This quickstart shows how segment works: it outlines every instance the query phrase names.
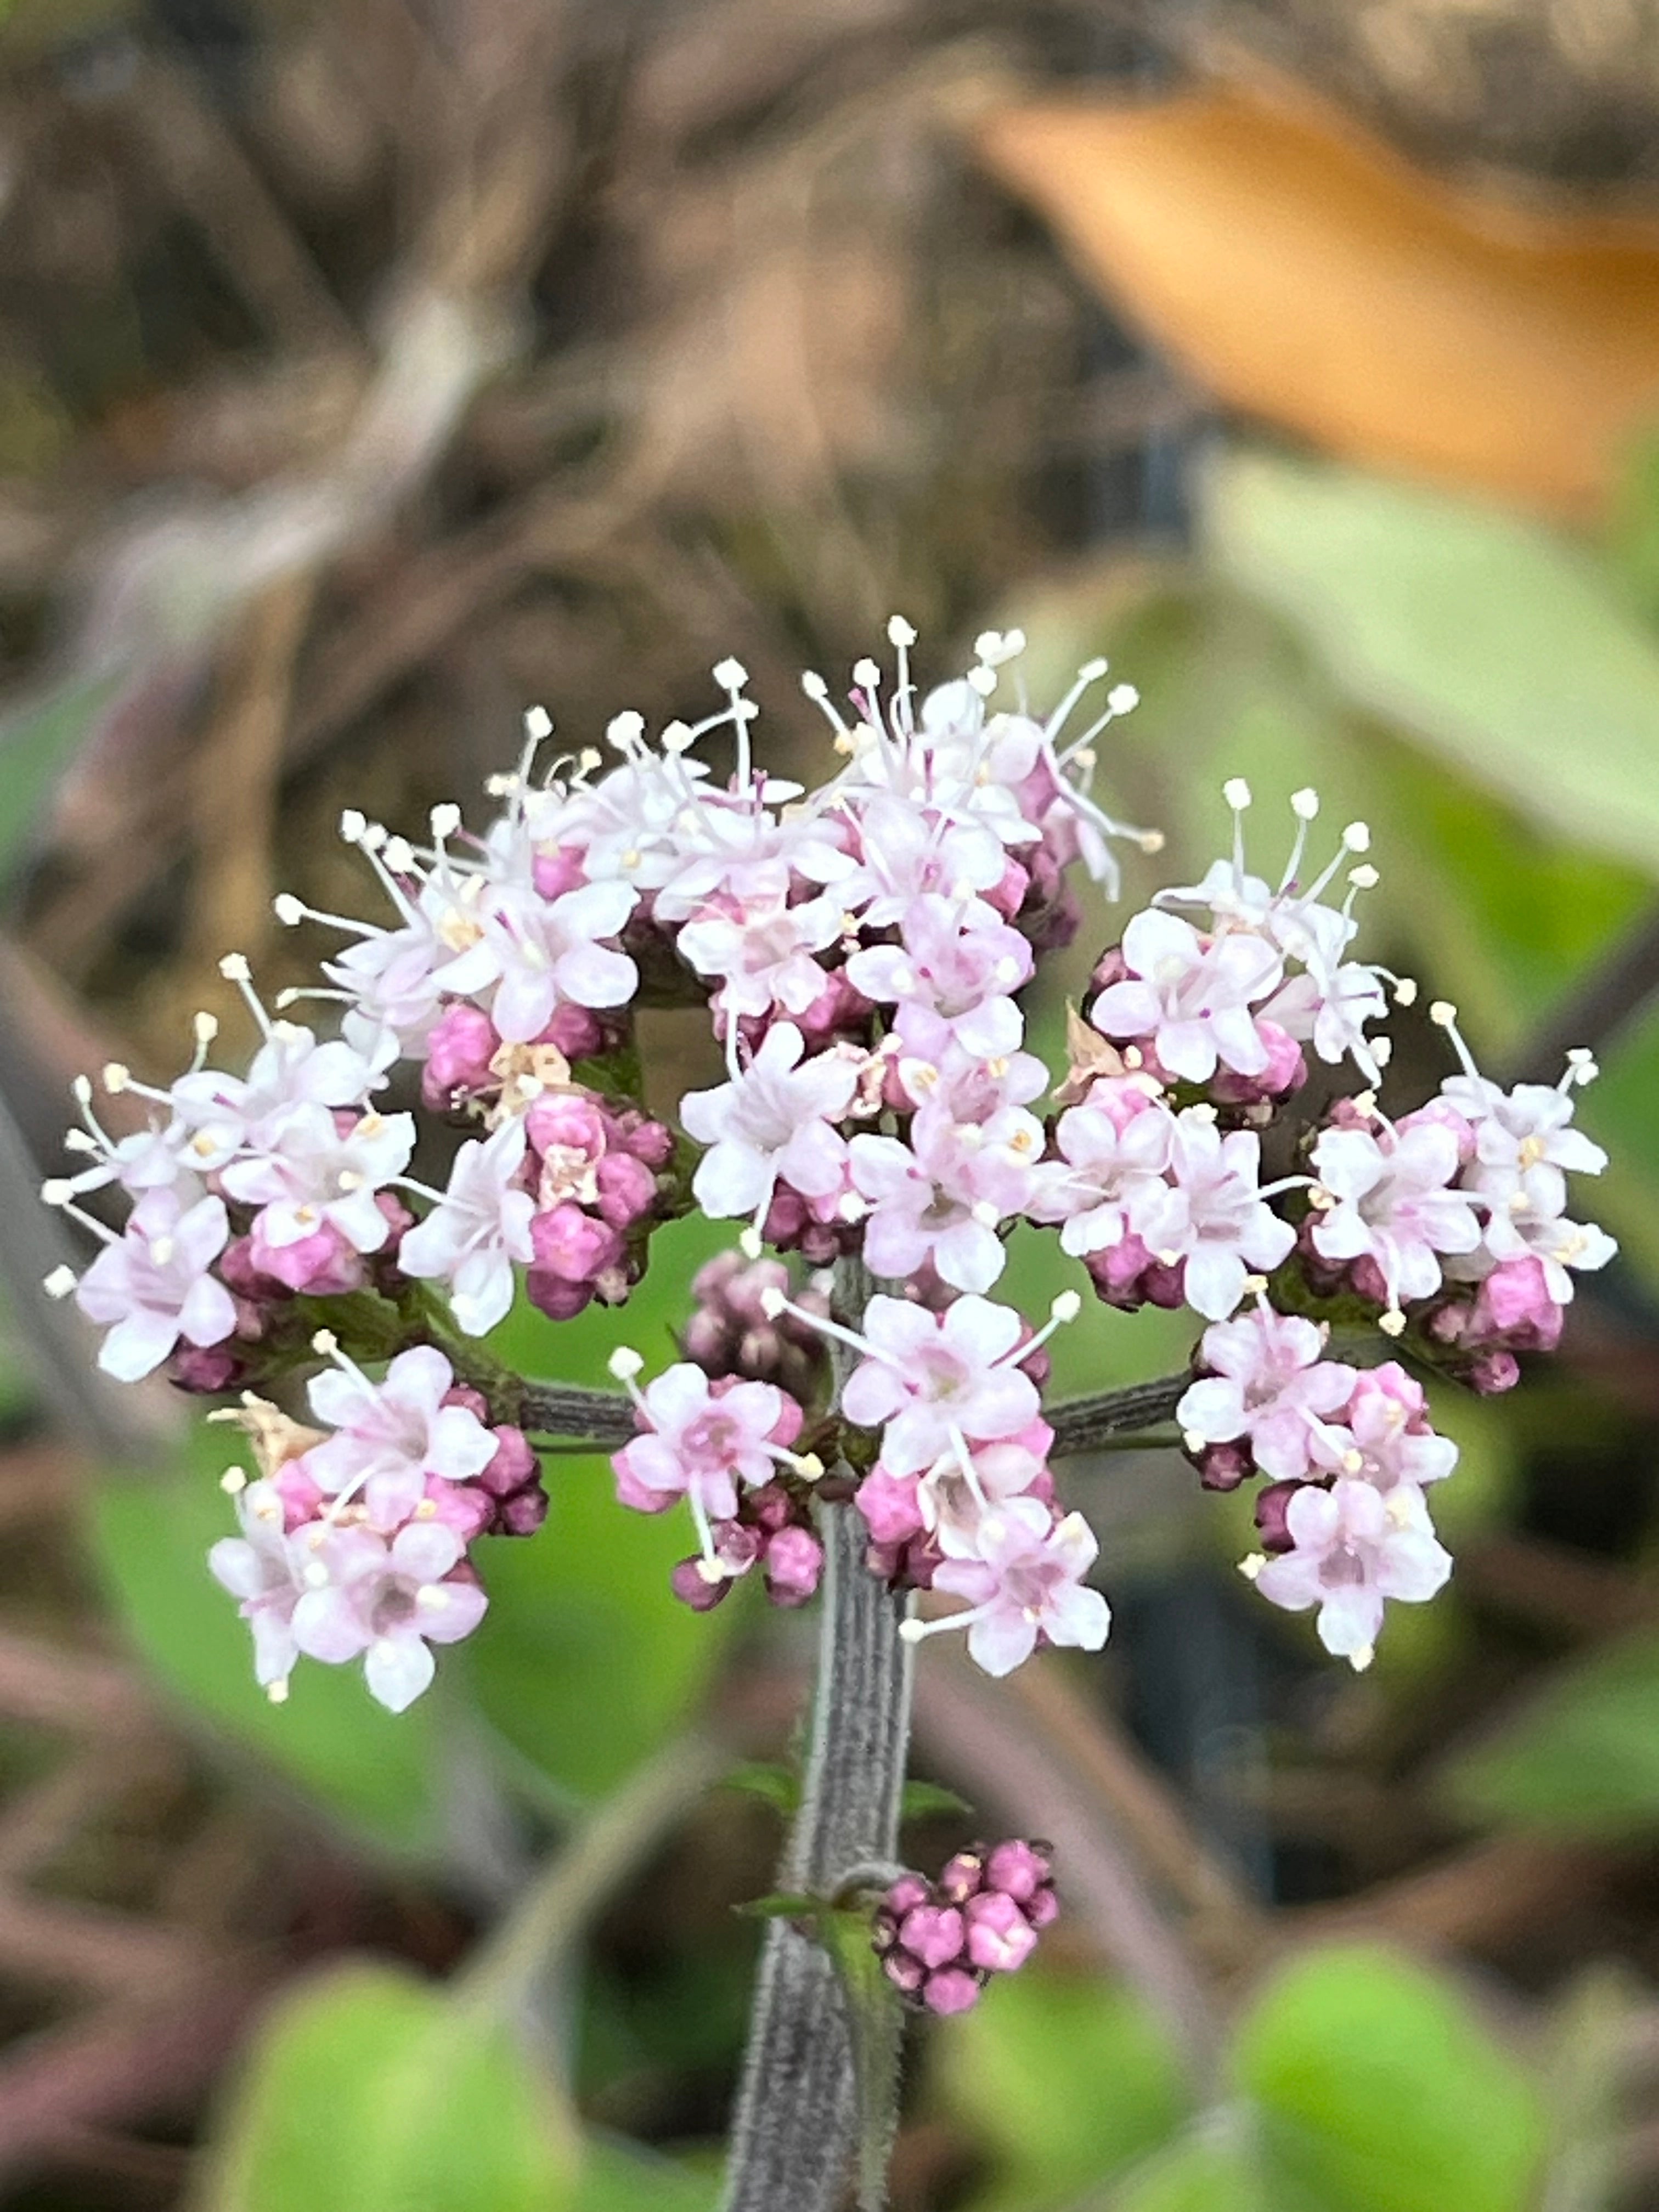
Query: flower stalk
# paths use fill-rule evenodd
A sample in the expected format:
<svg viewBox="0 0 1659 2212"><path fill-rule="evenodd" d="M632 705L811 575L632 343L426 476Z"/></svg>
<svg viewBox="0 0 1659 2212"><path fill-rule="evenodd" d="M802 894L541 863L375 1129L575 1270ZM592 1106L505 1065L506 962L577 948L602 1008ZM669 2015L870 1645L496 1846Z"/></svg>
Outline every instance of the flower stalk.
<svg viewBox="0 0 1659 2212"><path fill-rule="evenodd" d="M820 1509L825 1560L818 1652L802 1796L780 1873L780 1888L831 1897L858 1867L895 1858L910 1726L912 1649L899 1635L907 1601L866 1571L867 1529L854 1506L831 1504ZM880 2102L890 2104L893 2084L857 2080L849 2013L829 1952L785 1920L769 1923L760 1969L743 2079L732 2135L725 2212L831 2212L840 2202L864 2126L880 2125ZM867 1301L869 1278L857 1261L843 1261L836 1267L835 1307L860 1317ZM854 1360L836 1346L837 1395Z"/></svg>

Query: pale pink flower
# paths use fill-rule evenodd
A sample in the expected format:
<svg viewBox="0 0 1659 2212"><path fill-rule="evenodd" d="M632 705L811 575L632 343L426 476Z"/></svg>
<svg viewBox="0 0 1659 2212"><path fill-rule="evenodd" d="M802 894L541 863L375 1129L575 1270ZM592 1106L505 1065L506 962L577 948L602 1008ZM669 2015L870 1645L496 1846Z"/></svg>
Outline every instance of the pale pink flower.
<svg viewBox="0 0 1659 2212"><path fill-rule="evenodd" d="M1111 1618L1105 1599L1081 1581L1097 1556L1098 1546L1086 1522L1076 1512L1056 1522L1048 1507L1037 1500L1015 1496L981 1521L976 1557L945 1559L934 1571L933 1587L968 1601L968 1611L926 1620L908 1620L902 1630L908 1641L947 1629L966 1628L970 1656L988 1674L1005 1676L1032 1655L1040 1634L1054 1644L1098 1650L1106 1640Z"/></svg>
<svg viewBox="0 0 1659 2212"><path fill-rule="evenodd" d="M693 1191L703 1211L715 1218L763 1218L780 1178L808 1200L831 1196L842 1187L847 1145L831 1124L848 1110L858 1083L858 1064L830 1051L804 1060L805 1041L794 1024L779 1022L770 1027L747 1068L720 1087L688 1094L682 1102L681 1120L689 1133L711 1147L697 1166Z"/></svg>
<svg viewBox="0 0 1659 2212"><path fill-rule="evenodd" d="M842 1408L847 1418L862 1426L884 1428L880 1458L890 1472L901 1475L921 1472L962 1437L981 1441L1014 1437L1036 1417L1040 1406L1037 1388L1015 1363L1027 1353L1022 1316L1009 1308L969 1294L937 1313L906 1300L878 1295L869 1301L861 1328L870 1355L852 1372L842 1390Z"/></svg>
<svg viewBox="0 0 1659 2212"><path fill-rule="evenodd" d="M1187 1303L1207 1320L1224 1321L1236 1310L1252 1272L1270 1272L1285 1258L1295 1243L1295 1230L1273 1212L1265 1198L1281 1186L1259 1187L1260 1140L1253 1130L1221 1134L1212 1115L1202 1107L1185 1109L1175 1120L1166 1188L1139 1190L1130 1210L1129 1225L1163 1265L1184 1263L1183 1293Z"/></svg>
<svg viewBox="0 0 1659 2212"><path fill-rule="evenodd" d="M814 956L835 944L843 930L843 909L838 898L828 895L791 906L777 896L738 907L732 912L706 907L679 930L676 941L680 954L702 975L720 978L720 987L710 1002L716 1012L729 1017L763 1017L777 1007L793 1016L804 1015L823 991L827 974Z"/></svg>
<svg viewBox="0 0 1659 2212"><path fill-rule="evenodd" d="M1011 994L1030 977L1033 960L1028 943L1018 932L996 921L966 931L956 901L926 894L914 901L901 919L901 944L872 947L855 953L848 963L848 978L863 995L877 1004L914 1006L934 1015L965 1050L987 1060L1018 1050L1023 1036L1023 1020Z"/></svg>
<svg viewBox="0 0 1659 2212"><path fill-rule="evenodd" d="M696 1527L705 1563L718 1570L719 1561L711 1522L732 1520L738 1510L739 1486L758 1488L772 1480L777 1462L795 1463L787 1446L799 1432L803 1416L797 1402L773 1383L725 1378L714 1382L691 1361L673 1364L640 1392L631 1382L635 1364L631 1361L613 1363L631 1389L646 1431L612 1456L612 1465L622 1501L647 1511L659 1510L677 1498L685 1498Z"/></svg>
<svg viewBox="0 0 1659 2212"><path fill-rule="evenodd" d="M526 1149L526 1128L522 1118L506 1121L488 1139L466 1142L457 1152L446 1192L423 1219L403 1235L397 1262L404 1273L417 1279L443 1279L450 1286L453 1311L462 1331L473 1336L486 1334L504 1318L511 1305L515 1287L514 1262L528 1264L535 1256L530 1229L537 1202L520 1181Z"/></svg>
<svg viewBox="0 0 1659 2212"><path fill-rule="evenodd" d="M246 1485L236 1497L236 1508L242 1535L222 1539L210 1548L207 1561L212 1576L238 1601L240 1616L248 1623L254 1642L256 1680L264 1688L286 1682L297 1655L291 1620L302 1588L295 1573L285 1536L285 1516L283 1498L273 1481L261 1480Z"/></svg>
<svg viewBox="0 0 1659 2212"><path fill-rule="evenodd" d="M865 1256L878 1276L902 1280L930 1261L944 1281L963 1291L983 1292L998 1279L1006 1261L996 1224L1025 1210L1031 1189L1032 1165L1042 1146L1042 1126L1021 1109L1006 1109L981 1123L957 1124L942 1105L931 1102L915 1112L908 1141L864 1133L853 1139L850 1148L853 1184L871 1206L865 1230Z"/></svg>
<svg viewBox="0 0 1659 2212"><path fill-rule="evenodd" d="M1385 1494L1364 1479L1340 1479L1328 1490L1306 1484L1291 1498L1285 1520L1293 1548L1261 1563L1249 1562L1257 1589L1273 1604L1293 1611L1318 1606L1318 1632L1326 1650L1361 1668L1370 1664L1389 1598L1417 1603L1433 1596L1450 1576L1452 1559L1436 1539L1421 1493L1410 1485L1401 1485Z"/></svg>
<svg viewBox="0 0 1659 2212"><path fill-rule="evenodd" d="M1176 1418L1188 1438L1204 1443L1247 1442L1255 1466L1274 1480L1303 1479L1312 1468L1325 1472L1338 1463L1327 1425L1347 1402L1357 1380L1354 1368L1323 1358L1325 1334L1308 1319L1279 1315L1262 1298L1255 1310L1205 1330L1198 1362L1211 1372L1190 1386L1177 1405Z"/></svg>
<svg viewBox="0 0 1659 2212"><path fill-rule="evenodd" d="M1458 1460L1458 1447L1449 1439L1437 1435L1430 1425L1426 1395L1422 1387L1395 1361L1358 1374L1339 1433L1352 1452L1341 1462L1345 1473L1362 1478L1386 1493L1403 1485L1418 1489L1451 1474Z"/></svg>
<svg viewBox="0 0 1659 2212"><path fill-rule="evenodd" d="M344 1663L362 1655L368 1686L376 1700L394 1712L402 1712L429 1686L436 1668L430 1644L457 1642L477 1628L488 1606L485 1594L471 1575L456 1575L465 1550L459 1534L438 1520L406 1524L389 1539L366 1528L313 1523L294 1533L288 1543L303 1587L294 1609L291 1631L299 1651L328 1663Z"/></svg>
<svg viewBox="0 0 1659 2212"><path fill-rule="evenodd" d="M222 1200L210 1195L186 1207L173 1188L150 1190L135 1206L121 1237L106 1243L76 1286L76 1303L88 1318L108 1331L98 1354L99 1367L122 1381L136 1381L155 1370L182 1341L201 1348L222 1343L234 1332L237 1310L230 1293L210 1271L229 1240L228 1220Z"/></svg>
<svg viewBox="0 0 1659 2212"><path fill-rule="evenodd" d="M1243 1075L1258 1074L1268 1066L1270 1054L1259 1034L1250 1006L1270 994L1283 977L1282 962L1272 945L1245 933L1226 932L1206 942L1191 925L1170 914L1151 908L1134 916L1125 928L1121 950L1129 976L1108 986L1095 1000L1090 1018L1109 1038L1145 1042L1170 1075L1194 1082L1206 1082L1220 1063Z"/></svg>
<svg viewBox="0 0 1659 2212"><path fill-rule="evenodd" d="M443 1402L455 1384L452 1364L435 1347L422 1346L398 1354L379 1383L347 1364L325 1369L311 1381L308 1395L312 1410L336 1432L307 1453L307 1468L323 1492L342 1500L361 1494L374 1526L392 1529L417 1510L432 1475L459 1484L480 1474L498 1448L490 1431L465 1405Z"/></svg>
<svg viewBox="0 0 1659 2212"><path fill-rule="evenodd" d="M1061 1222L1060 1246L1069 1255L1082 1255L1119 1244L1127 1232L1128 1214L1162 1192L1176 1130L1175 1117L1165 1104L1133 1080L1103 1079L1095 1083L1086 1100L1061 1114L1054 1137L1062 1160L1039 1167L1029 1212L1037 1222Z"/></svg>
<svg viewBox="0 0 1659 2212"><path fill-rule="evenodd" d="M273 1248L300 1242L326 1224L337 1229L356 1251L378 1251L386 1241L389 1227L376 1195L401 1175L414 1148L414 1121L410 1114L364 1115L342 1128L334 1111L319 1104L292 1109L261 1133L259 1152L233 1161L222 1173L226 1193L243 1203L262 1208L258 1223L264 1240Z"/></svg>
<svg viewBox="0 0 1659 2212"><path fill-rule="evenodd" d="M1371 1259L1382 1277L1391 1310L1434 1293L1442 1283L1441 1255L1472 1253L1481 1244L1481 1229L1468 1195L1452 1187L1460 1168L1458 1140L1452 1130L1436 1121L1419 1121L1413 1126L1333 1128L1322 1131L1313 1150L1312 1166L1324 1194L1334 1202L1318 1212L1312 1231L1313 1246L1322 1257L1334 1262Z"/></svg>
<svg viewBox="0 0 1659 2212"><path fill-rule="evenodd" d="M474 904L477 938L437 971L436 982L444 992L470 998L490 992L489 1010L498 1033L507 1042L526 1042L542 1036L562 1002L601 1010L627 1004L637 989L638 971L632 959L605 941L618 935L637 902L638 893L628 883L589 883L548 902L526 886L488 890Z"/></svg>

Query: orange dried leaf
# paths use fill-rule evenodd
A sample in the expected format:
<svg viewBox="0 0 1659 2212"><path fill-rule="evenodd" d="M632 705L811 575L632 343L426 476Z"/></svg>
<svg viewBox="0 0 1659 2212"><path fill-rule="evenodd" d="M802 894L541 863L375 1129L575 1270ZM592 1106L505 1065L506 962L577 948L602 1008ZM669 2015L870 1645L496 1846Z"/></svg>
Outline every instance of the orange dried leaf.
<svg viewBox="0 0 1659 2212"><path fill-rule="evenodd" d="M1560 517L1584 520L1602 510L1632 433L1659 415L1659 222L1528 210L1450 189L1301 94L1285 101L1228 85L1139 106L1079 99L993 110L975 125L979 153L996 174L1044 212L1114 301L1223 401L1364 464L1482 489Z"/></svg>

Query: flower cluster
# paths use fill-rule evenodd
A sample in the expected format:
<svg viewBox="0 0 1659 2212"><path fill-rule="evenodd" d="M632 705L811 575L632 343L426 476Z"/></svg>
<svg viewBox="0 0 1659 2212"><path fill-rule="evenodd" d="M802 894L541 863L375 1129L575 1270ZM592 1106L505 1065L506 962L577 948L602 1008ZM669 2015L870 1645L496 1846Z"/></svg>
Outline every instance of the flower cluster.
<svg viewBox="0 0 1659 2212"><path fill-rule="evenodd" d="M1059 1088L1027 1043L1024 997L1042 958L1078 929L1077 866L1115 896L1120 848L1158 849L1094 795L1098 739L1137 700L1091 662L1051 713L1034 711L1018 673L1019 635L985 634L964 676L924 694L911 675L909 625L893 621L894 673L861 660L842 700L816 675L803 688L829 726L836 772L811 792L757 767L744 670L722 661L715 712L649 737L637 714L538 769L551 725L539 712L481 830L442 805L418 845L351 812L341 828L377 886L379 920L319 914L284 894L277 918L334 932L319 988L264 1007L240 957L225 961L260 1035L245 1076L209 1066L217 1025L200 1016L191 1065L165 1087L107 1068L101 1120L83 1081L74 1172L46 1188L104 1246L83 1274L53 1279L104 1331L102 1364L204 1391L290 1389L313 1368L320 1303L345 1364L311 1379L313 1408L335 1431L265 1471L240 1499L245 1533L215 1557L253 1624L262 1678L283 1681L294 1653L365 1657L377 1695L412 1696L431 1669L428 1644L471 1626L484 1601L465 1555L473 1536L532 1527L543 1499L518 1414L532 1400L481 1344L523 1291L554 1322L631 1294L659 1224L692 1208L732 1224L736 1247L697 1276L678 1362L647 1382L637 1353L617 1358L639 1431L613 1460L618 1498L650 1513L684 1504L696 1540L673 1588L703 1609L752 1572L779 1604L801 1604L819 1582L825 1514L852 1505L867 1528L870 1570L918 1607L907 1637L959 1625L978 1663L1002 1674L1046 1644L1098 1648L1110 1625L1088 1524L1056 1498L1046 1340L1080 1304L1066 1291L1038 1331L995 1296L1016 1224L1051 1229L1109 1307L1186 1306L1206 1326L1179 1421L1210 1486L1263 1478L1256 1586L1276 1604L1318 1607L1325 1643L1362 1661L1389 1597L1425 1597L1448 1571L1423 1499L1453 1462L1407 1364L1498 1390L1559 1336L1575 1272L1605 1263L1612 1240L1569 1217L1566 1177L1604 1164L1572 1120L1587 1054L1552 1089L1483 1079L1444 1007L1434 1009L1462 1062L1428 1103L1390 1120L1377 1101L1389 1045L1376 1026L1413 987L1354 954L1357 897L1376 881L1365 824L1348 823L1322 864L1308 860L1319 801L1297 793L1291 847L1275 883L1246 863L1247 787L1231 783L1231 854L1134 914L1098 962ZM704 1006L724 1067L659 1120L641 1098L640 1009ZM1312 1061L1358 1074L1316 1128L1295 1118ZM1367 1324L1381 1367L1328 1358L1328 1322ZM438 1182L414 1178L415 1092L448 1161ZM326 1040L286 1012L307 995L337 1007L340 1034ZM348 1392L403 1439L375 1461Z"/></svg>
<svg viewBox="0 0 1659 2212"><path fill-rule="evenodd" d="M976 1844L952 1856L933 1883L907 1871L887 1890L875 1914L872 1940L884 1974L908 2006L941 2015L971 2008L992 1973L1017 1971L1033 1953L1040 1932L1053 1923L1059 1908L1052 1881L1052 1850L1046 1843L1014 1839L990 1847Z"/></svg>
<svg viewBox="0 0 1659 2212"><path fill-rule="evenodd" d="M209 1559L213 1574L238 1601L254 1638L257 1678L277 1703L287 1698L289 1673L301 1655L335 1665L362 1658L370 1692L390 1710L403 1711L433 1680L432 1644L458 1642L479 1625L488 1602L467 1552L481 1534L532 1534L547 1510L536 1456L520 1429L487 1423L483 1399L456 1382L449 1362L434 1347L416 1346L395 1357L380 1382L371 1381L324 1332L316 1346L334 1361L310 1382L309 1407L327 1431L301 1427L252 1394L232 1417L250 1432L261 1473L253 1483L233 1468L225 1484L236 1498L242 1534L216 1543Z"/></svg>

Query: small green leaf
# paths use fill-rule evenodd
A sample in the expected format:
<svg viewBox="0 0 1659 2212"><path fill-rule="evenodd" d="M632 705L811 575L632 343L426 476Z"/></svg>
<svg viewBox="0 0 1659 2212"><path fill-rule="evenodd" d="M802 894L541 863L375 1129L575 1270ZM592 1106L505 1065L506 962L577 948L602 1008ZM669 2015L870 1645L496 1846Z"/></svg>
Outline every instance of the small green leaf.
<svg viewBox="0 0 1659 2212"><path fill-rule="evenodd" d="M941 1815L970 1815L975 1808L955 1791L924 1778L910 1778L904 1783L902 1799L902 1819L906 1821Z"/></svg>
<svg viewBox="0 0 1659 2212"><path fill-rule="evenodd" d="M295 1989L270 2014L234 2093L200 2193L201 2212L562 2212L583 2202L576 2191L579 2146L547 2084L538 2077L505 2025L485 2013L450 2002L440 1989L384 1966L353 1966L331 1970Z"/></svg>
<svg viewBox="0 0 1659 2212"><path fill-rule="evenodd" d="M1555 1676L1543 1693L1486 1739L1455 1759L1445 1771L1443 1787L1452 1804L1465 1815L1483 1820L1558 1832L1616 1835L1653 1827L1659 1820L1659 1636L1647 1632L1602 1650Z"/></svg>
<svg viewBox="0 0 1659 2212"><path fill-rule="evenodd" d="M781 1765L752 1762L738 1765L725 1778L725 1785L759 1799L787 1816L792 1816L800 1803L800 1778L794 1769Z"/></svg>
<svg viewBox="0 0 1659 2212"><path fill-rule="evenodd" d="M1257 2108L1263 2169L1272 2178L1274 2208L1306 2205L1313 2212L1524 2212L1545 2136L1540 2102L1529 2082L1446 1981L1401 1954L1363 1945L1336 1945L1301 1955L1272 1982L1242 2024L1233 2049L1233 2076Z"/></svg>
<svg viewBox="0 0 1659 2212"><path fill-rule="evenodd" d="M808 1893L778 1892L768 1893L738 1904L732 1909L741 1916L759 1918L787 1918L815 1923L823 1909L822 1899Z"/></svg>

